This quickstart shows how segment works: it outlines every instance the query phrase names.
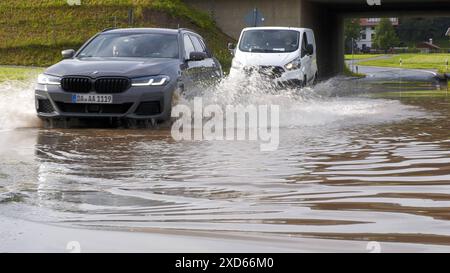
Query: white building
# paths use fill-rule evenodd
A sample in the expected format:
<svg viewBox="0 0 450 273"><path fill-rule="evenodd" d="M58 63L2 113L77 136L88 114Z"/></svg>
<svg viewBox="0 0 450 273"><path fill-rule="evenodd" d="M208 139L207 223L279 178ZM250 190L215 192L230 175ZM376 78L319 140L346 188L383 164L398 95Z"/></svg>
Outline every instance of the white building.
<svg viewBox="0 0 450 273"><path fill-rule="evenodd" d="M381 18L361 18L360 21L361 30L361 34L360 38L357 42L357 46L359 50L366 51L370 50L372 48L373 40L375 36L375 30L376 26L380 23ZM398 18L389 18L393 26L397 27L399 23Z"/></svg>

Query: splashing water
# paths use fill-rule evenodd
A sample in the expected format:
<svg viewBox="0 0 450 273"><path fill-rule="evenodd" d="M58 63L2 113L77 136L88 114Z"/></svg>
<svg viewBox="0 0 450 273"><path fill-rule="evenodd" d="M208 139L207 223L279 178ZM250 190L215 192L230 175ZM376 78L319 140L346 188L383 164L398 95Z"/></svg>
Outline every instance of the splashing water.
<svg viewBox="0 0 450 273"><path fill-rule="evenodd" d="M310 126L345 124L372 123L383 122L411 118L423 113L415 107L405 105L395 100L374 99L351 96L347 97L342 95L348 94L350 89L355 89L351 82L338 77L329 80L318 84L314 87L277 89L256 75L234 78L228 77L224 79L215 87L208 87L189 93L179 102L183 104L192 105L194 97L201 97L205 105L215 104L221 106L232 105L236 106L257 105L280 105L280 126L287 128ZM36 128L42 125L36 115L34 103L34 77L24 81L17 81L11 80L0 83L0 129Z"/></svg>
<svg viewBox="0 0 450 273"><path fill-rule="evenodd" d="M342 77L335 77L311 87L299 88L276 88L258 75L253 74L249 76L240 75L236 77L226 77L215 87L206 88L190 93L180 102L192 106L194 97L201 97L204 105L214 104L223 107L230 105L236 106L257 105L280 105L280 126L284 128L293 128L309 126L336 126L354 124L370 124L391 121L396 121L425 115L418 107L403 104L398 100L376 99L358 96L365 93L355 82Z"/></svg>
<svg viewBox="0 0 450 273"><path fill-rule="evenodd" d="M0 130L8 129L31 128L40 127L41 123L39 119L36 115L34 96L34 84L35 78L24 81L10 80L0 83Z"/></svg>

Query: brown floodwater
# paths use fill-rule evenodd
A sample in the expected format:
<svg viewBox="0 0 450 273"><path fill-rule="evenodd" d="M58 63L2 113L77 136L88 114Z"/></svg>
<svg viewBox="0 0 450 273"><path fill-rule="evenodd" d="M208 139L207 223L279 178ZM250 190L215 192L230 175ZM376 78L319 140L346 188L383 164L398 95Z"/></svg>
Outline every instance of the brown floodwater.
<svg viewBox="0 0 450 273"><path fill-rule="evenodd" d="M257 141L174 141L169 129L141 130L109 129L43 129L34 117L30 83L15 82L1 85L4 91L0 121L0 215L55 225L87 229L135 231L157 230L179 232L186 231L213 232L217 237L228 232L262 236L287 236L331 240L335 242L358 241L375 241L403 245L423 245L431 252L436 247L450 247L450 97L412 97L395 95L388 98L372 97L379 92L437 88L434 82L377 82L353 83L338 77L309 90L258 94L253 90L245 94L229 90L234 86L227 85L204 96L206 102L276 104L282 105L279 149L271 152L262 152ZM308 246L302 245L302 251L308 251Z"/></svg>

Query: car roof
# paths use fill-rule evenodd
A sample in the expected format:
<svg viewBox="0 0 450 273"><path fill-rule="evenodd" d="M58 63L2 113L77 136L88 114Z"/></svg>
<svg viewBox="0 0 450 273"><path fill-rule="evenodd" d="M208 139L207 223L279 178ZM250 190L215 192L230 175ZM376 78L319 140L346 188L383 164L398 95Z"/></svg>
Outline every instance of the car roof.
<svg viewBox="0 0 450 273"><path fill-rule="evenodd" d="M168 34L178 34L179 30L178 29L160 28L118 28L114 29L107 29L102 32L103 33L149 33Z"/></svg>
<svg viewBox="0 0 450 273"><path fill-rule="evenodd" d="M307 28L288 27L273 26L268 26L264 27L248 27L243 29L243 31L252 30L259 30L257 29L264 30L293 30L301 32L302 31L311 31L311 29Z"/></svg>

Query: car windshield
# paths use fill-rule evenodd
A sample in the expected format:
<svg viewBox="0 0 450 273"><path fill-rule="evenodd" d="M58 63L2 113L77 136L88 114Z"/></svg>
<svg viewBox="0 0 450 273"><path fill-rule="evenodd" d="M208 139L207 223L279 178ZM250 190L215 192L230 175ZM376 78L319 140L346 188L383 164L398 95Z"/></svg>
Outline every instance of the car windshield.
<svg viewBox="0 0 450 273"><path fill-rule="evenodd" d="M239 46L239 50L246 52L274 53L283 52L292 52L296 51L299 47L299 38L300 36L298 31L290 30L249 30L244 32Z"/></svg>
<svg viewBox="0 0 450 273"><path fill-rule="evenodd" d="M179 52L178 39L177 35L171 34L135 34L125 34L102 34L93 39L77 56L78 58L97 57L117 57L140 58L179 58Z"/></svg>

